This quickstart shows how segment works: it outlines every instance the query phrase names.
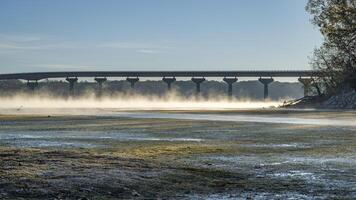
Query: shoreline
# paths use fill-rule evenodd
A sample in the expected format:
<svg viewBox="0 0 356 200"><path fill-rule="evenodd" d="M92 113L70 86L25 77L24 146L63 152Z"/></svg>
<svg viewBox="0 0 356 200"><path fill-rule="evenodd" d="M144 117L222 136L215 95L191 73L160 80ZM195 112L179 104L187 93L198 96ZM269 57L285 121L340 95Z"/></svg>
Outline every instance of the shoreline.
<svg viewBox="0 0 356 200"><path fill-rule="evenodd" d="M3 125L0 129L0 190L0 198L13 199L24 197L36 199L97 198L114 199L118 197L129 199L197 199L219 199L254 198L270 199L276 196L290 198L334 198L341 195L345 198L353 198L355 185L352 178L356 164L355 151L356 147L355 128L349 129L348 127L312 125L195 120L144 118L128 118L117 116L90 116L66 115L49 117L45 116L11 116L6 120L4 115L0 115L0 120ZM336 112L329 113L321 112L309 112L309 117L327 118L334 117L349 119L354 113ZM283 116L295 115L304 116L305 112L284 112ZM156 115L164 114L159 110ZM232 114L226 113L227 118Z"/></svg>

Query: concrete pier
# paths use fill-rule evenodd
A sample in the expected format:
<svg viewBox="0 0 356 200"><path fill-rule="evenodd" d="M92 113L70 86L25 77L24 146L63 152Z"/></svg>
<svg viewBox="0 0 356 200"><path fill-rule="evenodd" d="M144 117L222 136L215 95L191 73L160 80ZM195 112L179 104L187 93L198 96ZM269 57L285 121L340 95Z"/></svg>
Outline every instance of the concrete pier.
<svg viewBox="0 0 356 200"><path fill-rule="evenodd" d="M135 84L135 83L139 81L139 78L137 77L133 78L127 77L126 80L127 81L130 83L132 90L134 88Z"/></svg>
<svg viewBox="0 0 356 200"><path fill-rule="evenodd" d="M264 86L264 99L267 99L269 95L268 86L268 85L274 81L274 79L272 78L259 78L259 80Z"/></svg>
<svg viewBox="0 0 356 200"><path fill-rule="evenodd" d="M228 96L231 100L232 96L232 89L233 89L232 87L233 83L237 82L238 79L236 77L232 78L226 78L226 77L222 80L228 84Z"/></svg>
<svg viewBox="0 0 356 200"><path fill-rule="evenodd" d="M107 78L103 77L105 78L101 78L97 77L94 79L98 84L98 89L97 94L100 98L102 96L102 92L103 84L106 80L107 82Z"/></svg>
<svg viewBox="0 0 356 200"><path fill-rule="evenodd" d="M38 87L38 83L37 80L33 81L28 80L27 83L27 87L32 91L33 91Z"/></svg>
<svg viewBox="0 0 356 200"><path fill-rule="evenodd" d="M193 78L195 77L191 78L191 79L196 85L196 93L197 95L200 94L200 90L201 92L200 87L201 83L205 81L206 80L203 76L203 78Z"/></svg>
<svg viewBox="0 0 356 200"><path fill-rule="evenodd" d="M77 77L72 78L74 77L70 78L72 77L68 77L67 76L66 81L69 82L69 92L70 96L74 96L74 87L75 83L79 80L78 79Z"/></svg>
<svg viewBox="0 0 356 200"><path fill-rule="evenodd" d="M172 82L173 84L176 80L176 78L175 77L171 78L162 77L164 78L162 79L167 85L169 92L171 89L171 88Z"/></svg>
<svg viewBox="0 0 356 200"><path fill-rule="evenodd" d="M98 84L98 95L102 95L103 84L107 81L106 77L112 77L125 78L130 83L132 90L141 77L146 79L152 77L159 78L167 84L168 90L171 90L174 83L177 77L189 77L196 85L196 94L200 94L201 90L200 85L206 80L205 77L223 78L223 80L227 85L227 95L231 98L233 94L233 84L238 81L236 77L254 77L259 78L259 80L264 86L264 96L265 100L269 96L268 87L270 83L274 81L272 77L292 77L299 78L299 82L303 83L304 89L304 95L308 95L311 89L309 88L316 88L317 93L321 93L319 87L308 77L316 77L321 78L324 76L321 72L314 70L289 70L285 71L277 70L262 70L258 71L248 70L239 70L227 71L223 70L213 71L207 71L205 70L199 71L193 70L195 71L74 71L52 72L19 73L5 74L0 74L0 80L27 80L27 87L31 90L35 90L38 85L38 81L46 79L57 79L62 78L69 82L69 94L73 95L76 91L74 87L79 77L89 78L92 77ZM347 82L351 88L356 89L356 74L352 74Z"/></svg>
<svg viewBox="0 0 356 200"><path fill-rule="evenodd" d="M308 94L310 90L313 79L311 78L301 78L301 76L298 80L299 82L303 84L304 94L304 96L308 96Z"/></svg>

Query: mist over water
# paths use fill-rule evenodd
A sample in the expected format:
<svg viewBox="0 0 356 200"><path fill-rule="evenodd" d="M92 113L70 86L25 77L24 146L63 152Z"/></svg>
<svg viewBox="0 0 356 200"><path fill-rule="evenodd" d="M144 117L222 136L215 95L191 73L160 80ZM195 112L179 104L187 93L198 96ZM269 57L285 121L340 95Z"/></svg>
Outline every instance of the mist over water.
<svg viewBox="0 0 356 200"><path fill-rule="evenodd" d="M151 96L130 95L103 97L98 98L94 95L88 95L72 98L61 98L42 95L18 95L10 97L0 97L0 109L15 109L20 110L30 108L76 108L112 108L122 110L213 110L236 109L251 109L275 107L281 104L281 102L275 101L254 101L246 99L240 100L234 99L230 100L225 97L221 98L216 98L212 97L206 98L186 98L171 94L163 97Z"/></svg>
<svg viewBox="0 0 356 200"><path fill-rule="evenodd" d="M352 112L348 117L340 117L338 112L333 112L335 117L328 117L328 113L322 112L312 113L316 110L309 110L311 113L298 114L298 111L288 110L288 115L278 112L278 107L283 102L273 101L253 101L246 99L241 100L235 99L230 100L226 97L218 98L192 98L188 99L180 96L172 94L160 97L156 96L127 95L117 96L104 96L99 98L93 94L73 98L53 97L42 95L23 95L25 94L9 97L0 97L0 115L5 114L48 115L80 115L103 116L110 116L134 118L151 118L193 120L224 121L272 123L285 124L317 125L326 126L336 126L355 127L355 116ZM207 113L203 111L224 111L236 111L228 114L218 113ZM255 113L245 113L237 112L245 110L255 110ZM153 111L183 111L179 113L155 112ZM264 110L268 112L259 113L258 110ZM196 111L190 114L189 111Z"/></svg>

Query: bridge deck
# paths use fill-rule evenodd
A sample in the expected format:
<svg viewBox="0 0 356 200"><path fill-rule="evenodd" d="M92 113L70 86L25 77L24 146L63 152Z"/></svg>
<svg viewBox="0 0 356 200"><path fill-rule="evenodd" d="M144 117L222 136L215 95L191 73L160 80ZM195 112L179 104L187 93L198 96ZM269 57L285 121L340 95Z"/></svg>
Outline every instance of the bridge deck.
<svg viewBox="0 0 356 200"><path fill-rule="evenodd" d="M297 71L90 71L56 72L44 72L24 73L4 74L0 74L0 80L20 79L27 80L38 80L50 78L82 77L309 77L314 76L318 73L316 71L308 70L301 70Z"/></svg>

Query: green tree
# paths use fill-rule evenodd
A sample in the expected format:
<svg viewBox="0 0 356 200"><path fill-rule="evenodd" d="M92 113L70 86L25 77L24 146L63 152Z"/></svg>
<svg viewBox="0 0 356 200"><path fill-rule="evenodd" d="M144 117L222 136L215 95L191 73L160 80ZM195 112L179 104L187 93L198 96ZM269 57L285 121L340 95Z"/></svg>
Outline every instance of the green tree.
<svg viewBox="0 0 356 200"><path fill-rule="evenodd" d="M323 88L324 92L329 95L336 93L344 84L347 79L356 73L356 0L309 0L306 9L313 16L312 21L313 24L320 28L320 31L324 37L324 41L321 47L315 50L313 58L311 60L312 67L318 70L322 76L317 77L314 84L318 89Z"/></svg>

